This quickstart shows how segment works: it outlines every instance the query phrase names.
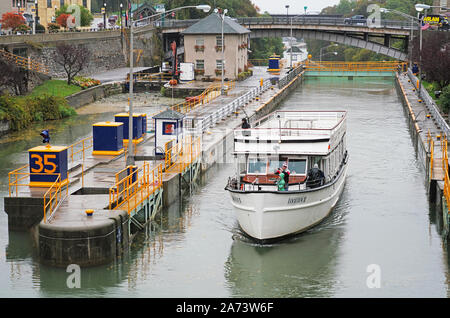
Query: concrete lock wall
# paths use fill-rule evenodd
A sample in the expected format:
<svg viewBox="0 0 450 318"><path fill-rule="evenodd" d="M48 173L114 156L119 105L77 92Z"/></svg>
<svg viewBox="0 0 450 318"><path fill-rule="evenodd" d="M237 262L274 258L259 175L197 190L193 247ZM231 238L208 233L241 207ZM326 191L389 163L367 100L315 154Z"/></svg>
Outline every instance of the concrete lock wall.
<svg viewBox="0 0 450 318"><path fill-rule="evenodd" d="M109 84L106 84L99 86L94 87L83 90L75 94L66 97L68 104L72 107L76 109L83 106L94 102L98 100L115 94L119 94L123 92L123 85L119 83L113 83Z"/></svg>
<svg viewBox="0 0 450 318"><path fill-rule="evenodd" d="M16 197L4 197L4 209L8 216L8 229L16 231L25 231L30 229L34 225L40 222L44 215L43 208L44 202L44 198Z"/></svg>
<svg viewBox="0 0 450 318"><path fill-rule="evenodd" d="M50 77L59 77L64 78L66 75L62 66L58 65L54 60L54 56L57 45L63 44L72 45L81 45L85 47L90 51L91 55L88 65L79 75L84 76L89 76L113 69L129 66L129 34L125 35L118 30L116 31L92 32L79 32L29 35L25 36L4 36L0 38L0 47L7 49L10 52L17 48L22 48L27 49L27 55L33 60L47 66ZM154 64L159 64L161 54L160 49L159 36L154 29L146 32L142 32L134 36L134 50L135 66L150 66Z"/></svg>
<svg viewBox="0 0 450 318"><path fill-rule="evenodd" d="M93 218L84 220L86 222L77 222L78 226L71 226L70 223L65 226L40 222L38 229L38 240L39 254L41 262L45 264L57 267L64 267L70 264L76 264L84 267L105 264L109 263L128 250L129 241L128 224L128 215L126 211L117 210L113 211L106 210L100 211L95 211L93 217L86 217L80 209L80 218ZM107 213L109 218L94 219L96 214L104 214Z"/></svg>

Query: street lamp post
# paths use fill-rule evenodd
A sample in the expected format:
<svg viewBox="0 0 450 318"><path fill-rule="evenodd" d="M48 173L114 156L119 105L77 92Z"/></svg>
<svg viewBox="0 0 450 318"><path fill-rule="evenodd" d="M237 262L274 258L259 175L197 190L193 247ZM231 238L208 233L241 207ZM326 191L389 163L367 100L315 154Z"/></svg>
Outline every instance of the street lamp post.
<svg viewBox="0 0 450 318"><path fill-rule="evenodd" d="M285 5L285 7L287 11L286 17L287 19L287 23L289 23L289 19L288 21L289 17L288 13L289 5Z"/></svg>
<svg viewBox="0 0 450 318"><path fill-rule="evenodd" d="M221 94L225 94L224 85L224 74L225 70L224 66L225 62L224 53L224 22L225 16L228 11L229 10L225 9L223 11L216 8L215 10L214 8L214 12L218 14L221 19L222 24L221 27L221 47L222 45L221 51L222 55L221 68Z"/></svg>
<svg viewBox="0 0 450 318"><path fill-rule="evenodd" d="M120 18L121 30L123 30L123 20L122 11L123 5L124 4L120 3Z"/></svg>
<svg viewBox="0 0 450 318"><path fill-rule="evenodd" d="M35 0L35 20L34 25L35 23L35 29L38 23L39 23L39 19L38 4L38 0Z"/></svg>
<svg viewBox="0 0 450 318"><path fill-rule="evenodd" d="M322 50L329 47L334 46L338 46L338 44L332 44L325 47L322 47L320 50L320 62L322 62L322 55L323 57L322 53ZM336 53L335 55L337 55L337 53L338 52L329 52L332 53ZM325 55L328 53L324 54Z"/></svg>
<svg viewBox="0 0 450 318"><path fill-rule="evenodd" d="M338 53L339 52L333 51L335 52L328 52L322 55L325 56L329 54L336 55L337 57Z"/></svg>
<svg viewBox="0 0 450 318"><path fill-rule="evenodd" d="M412 42L413 38L414 22L417 20L419 23L420 21L419 19L415 17L393 9L380 8L380 12L385 13L392 12L407 18L410 19L411 19L411 24L409 42L408 46L409 48L409 66L411 69L412 65Z"/></svg>
<svg viewBox="0 0 450 318"><path fill-rule="evenodd" d="M106 28L106 7L107 5L105 1L103 8L104 8L103 19L104 21L103 26L105 30Z"/></svg>
<svg viewBox="0 0 450 318"><path fill-rule="evenodd" d="M18 11L18 15L20 15L20 6L21 6L20 2L17 2Z"/></svg>
<svg viewBox="0 0 450 318"><path fill-rule="evenodd" d="M134 155L133 134L133 81L134 77L133 70L133 60L134 58L133 53L134 49L133 38L133 24L138 22L142 20L146 20L160 15L179 10L187 8L195 8L201 10L205 12L209 12L211 8L209 5L197 5L195 6L186 6L173 9L166 12L162 12L133 22L133 18L131 12L129 17L130 31L130 62L129 85L129 117L128 148L126 162L126 166L134 165L135 161Z"/></svg>

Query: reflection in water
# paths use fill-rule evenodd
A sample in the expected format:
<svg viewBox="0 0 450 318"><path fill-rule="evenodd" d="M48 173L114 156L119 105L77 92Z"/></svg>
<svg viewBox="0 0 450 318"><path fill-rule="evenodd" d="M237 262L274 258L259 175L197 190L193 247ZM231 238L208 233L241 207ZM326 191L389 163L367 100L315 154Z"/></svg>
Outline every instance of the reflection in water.
<svg viewBox="0 0 450 318"><path fill-rule="evenodd" d="M336 282L336 268L340 245L343 239L345 212L339 205L334 212L318 226L304 233L278 243L269 245L252 244L238 239L233 242L228 260L225 264L225 276L235 297L329 297L333 295ZM340 202L345 201L347 193L344 189Z"/></svg>
<svg viewBox="0 0 450 318"><path fill-rule="evenodd" d="M193 187L192 194L158 214L154 221L135 237L128 253L111 264L81 270L81 289L69 289L65 283L69 275L65 269L48 267L38 263L29 233L8 233L6 213L0 215L0 266L0 296L7 297L293 297L449 297L448 245L442 243L439 232L442 227L442 216L434 213L427 200L422 168L415 155L400 101L395 91L392 79L367 78L350 81L345 78L308 79L283 102L282 109L348 109L347 138L350 160L348 175L342 196L334 210L321 224L298 236L271 245L259 246L239 239L240 233L228 194L224 189L228 176L232 175L234 167L230 164L218 164L202 176L199 186ZM26 163L26 150L40 143L39 131L44 127L53 127L52 144L70 144L90 134L93 122L113 119L113 112L94 115L82 115L62 121L37 125L28 131L3 138L0 142L1 196L7 195L7 171ZM382 272L381 288L376 290L366 288L367 264L380 264Z"/></svg>

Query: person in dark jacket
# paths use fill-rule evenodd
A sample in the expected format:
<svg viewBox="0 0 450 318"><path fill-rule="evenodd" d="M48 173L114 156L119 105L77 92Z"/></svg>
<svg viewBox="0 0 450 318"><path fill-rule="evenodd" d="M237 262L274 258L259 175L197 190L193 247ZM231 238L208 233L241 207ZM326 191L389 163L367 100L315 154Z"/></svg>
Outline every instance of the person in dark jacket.
<svg viewBox="0 0 450 318"><path fill-rule="evenodd" d="M289 184L289 180L290 172L288 169L288 165L285 163L284 163L281 170L284 174L285 186L285 190L288 191Z"/></svg>
<svg viewBox="0 0 450 318"><path fill-rule="evenodd" d="M412 68L412 73L416 76L418 75L419 71L419 70L418 66L415 62Z"/></svg>
<svg viewBox="0 0 450 318"><path fill-rule="evenodd" d="M249 123L248 122L247 118L242 118L242 122L241 127L243 129L250 129L251 127ZM244 131L242 132L243 136L250 136L250 131L246 132L247 131Z"/></svg>
<svg viewBox="0 0 450 318"><path fill-rule="evenodd" d="M318 164L314 164L313 168L309 170L307 175L306 182L306 186L310 188L314 188L319 187L323 184L325 177L323 172L319 169Z"/></svg>

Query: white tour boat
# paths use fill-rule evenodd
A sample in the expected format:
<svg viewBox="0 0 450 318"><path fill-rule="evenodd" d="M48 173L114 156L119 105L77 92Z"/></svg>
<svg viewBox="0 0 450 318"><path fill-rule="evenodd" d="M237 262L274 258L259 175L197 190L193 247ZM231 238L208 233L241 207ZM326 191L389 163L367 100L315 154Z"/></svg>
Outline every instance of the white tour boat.
<svg viewBox="0 0 450 318"><path fill-rule="evenodd" d="M255 123L251 129L234 129L234 154L236 165L235 177L230 177L226 188L230 193L240 227L246 234L259 241L265 241L299 233L321 222L331 211L336 204L344 187L347 169L348 154L346 148L346 111L276 111ZM290 172L288 189L279 191L277 184L279 178L275 171L286 163ZM308 172L316 163L323 174L320 180L307 178Z"/></svg>

